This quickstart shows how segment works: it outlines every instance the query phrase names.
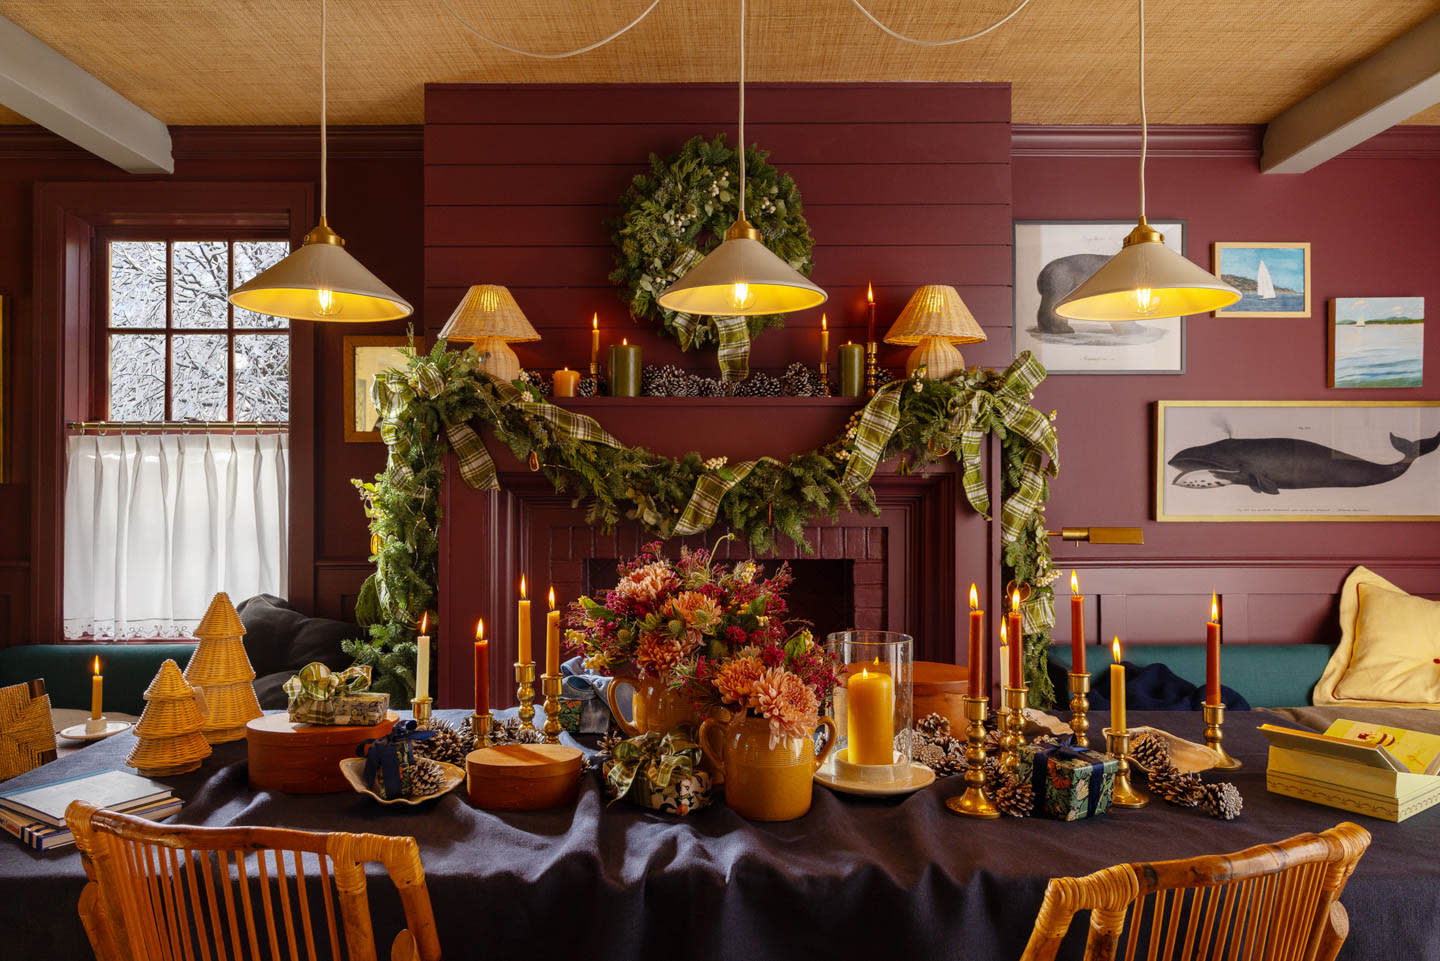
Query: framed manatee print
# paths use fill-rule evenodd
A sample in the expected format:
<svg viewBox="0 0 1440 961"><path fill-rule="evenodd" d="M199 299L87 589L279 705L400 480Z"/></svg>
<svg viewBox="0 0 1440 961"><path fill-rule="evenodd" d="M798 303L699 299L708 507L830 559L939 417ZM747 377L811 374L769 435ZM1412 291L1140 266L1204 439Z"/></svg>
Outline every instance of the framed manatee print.
<svg viewBox="0 0 1440 961"><path fill-rule="evenodd" d="M1440 516L1440 401L1158 401L1156 416L1156 521L1434 521Z"/></svg>
<svg viewBox="0 0 1440 961"><path fill-rule="evenodd" d="M1311 313L1310 291L1311 287L1310 243L1264 242L1215 242L1213 246L1213 273L1241 292L1241 299L1231 306L1215 311L1216 317L1290 318L1309 317Z"/></svg>
<svg viewBox="0 0 1440 961"><path fill-rule="evenodd" d="M1184 373L1184 318L1155 318L1129 323L1088 322L1061 318L1054 310L1055 305L1121 249L1123 239L1135 226L1134 220L1106 221L1017 221L1014 225L1014 294L1013 353L1029 350L1043 363L1050 374ZM1151 224L1164 235L1166 245L1184 255L1184 221L1161 219Z"/></svg>

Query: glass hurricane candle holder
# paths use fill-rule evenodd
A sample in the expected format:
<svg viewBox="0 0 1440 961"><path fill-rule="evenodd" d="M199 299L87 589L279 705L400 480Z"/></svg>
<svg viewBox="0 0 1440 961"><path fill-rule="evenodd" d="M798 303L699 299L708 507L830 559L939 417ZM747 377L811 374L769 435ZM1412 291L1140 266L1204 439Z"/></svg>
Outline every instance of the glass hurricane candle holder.
<svg viewBox="0 0 1440 961"><path fill-rule="evenodd" d="M833 756L836 775L842 779L883 784L908 779L913 752L913 638L907 634L885 631L854 630L829 634L826 647L836 660L840 680L832 708L839 739Z"/></svg>

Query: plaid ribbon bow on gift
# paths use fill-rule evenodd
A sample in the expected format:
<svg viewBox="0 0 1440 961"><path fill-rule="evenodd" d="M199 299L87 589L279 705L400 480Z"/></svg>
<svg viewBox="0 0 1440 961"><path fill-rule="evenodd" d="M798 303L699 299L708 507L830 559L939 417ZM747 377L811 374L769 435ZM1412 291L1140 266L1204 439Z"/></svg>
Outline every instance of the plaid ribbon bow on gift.
<svg viewBox="0 0 1440 961"><path fill-rule="evenodd" d="M302 696L324 701L334 696L363 692L369 688L371 681L371 668L367 665L353 665L342 671L332 671L322 662L311 662L284 683L283 688L291 702Z"/></svg>

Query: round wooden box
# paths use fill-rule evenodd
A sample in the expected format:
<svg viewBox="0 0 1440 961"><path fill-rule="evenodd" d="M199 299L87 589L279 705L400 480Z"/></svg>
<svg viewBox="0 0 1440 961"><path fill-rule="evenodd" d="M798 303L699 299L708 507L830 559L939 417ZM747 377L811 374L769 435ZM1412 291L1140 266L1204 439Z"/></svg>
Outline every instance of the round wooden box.
<svg viewBox="0 0 1440 961"><path fill-rule="evenodd" d="M471 753L466 757L467 795L474 806L489 810L534 810L573 805L577 799L583 754L579 749L558 744L522 744L516 743L484 748Z"/></svg>
<svg viewBox="0 0 1440 961"><path fill-rule="evenodd" d="M392 710L381 723L371 726L328 726L292 722L285 713L269 714L250 720L246 725L249 783L252 788L298 794L336 793L350 791L351 787L341 771L339 761L355 756L361 742L388 734L399 716Z"/></svg>
<svg viewBox="0 0 1440 961"><path fill-rule="evenodd" d="M963 699L969 692L969 673L967 667L936 662L915 661L913 665L912 686L913 708L914 718L918 720L933 712L949 718L953 736L962 737L967 723L964 716Z"/></svg>

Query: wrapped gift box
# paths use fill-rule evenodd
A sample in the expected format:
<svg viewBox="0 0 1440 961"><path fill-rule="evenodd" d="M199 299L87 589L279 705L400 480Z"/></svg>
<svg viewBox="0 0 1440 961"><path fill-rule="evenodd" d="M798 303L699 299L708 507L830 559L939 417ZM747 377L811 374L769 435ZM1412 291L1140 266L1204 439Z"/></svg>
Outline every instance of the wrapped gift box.
<svg viewBox="0 0 1440 961"><path fill-rule="evenodd" d="M1022 745L1019 750L1018 779L1030 781L1034 791L1034 814L1061 820L1077 820L1106 813L1110 807L1119 760L1111 755L1067 745Z"/></svg>
<svg viewBox="0 0 1440 961"><path fill-rule="evenodd" d="M573 735L582 734L581 723L584 704L584 700L561 697L558 718L563 730Z"/></svg>
<svg viewBox="0 0 1440 961"><path fill-rule="evenodd" d="M697 770L692 776L672 776L665 787L657 787L642 773L637 776L624 796L626 800L644 807L664 813L684 815L708 806L711 800L712 782L707 772ZM610 790L608 778L611 765L615 762L611 761L605 764L602 774L606 779L607 794Z"/></svg>
<svg viewBox="0 0 1440 961"><path fill-rule="evenodd" d="M332 726L367 726L376 724L385 718L389 707L389 693L360 692L332 695L321 700L304 694L291 698L288 708L289 719L293 722Z"/></svg>

